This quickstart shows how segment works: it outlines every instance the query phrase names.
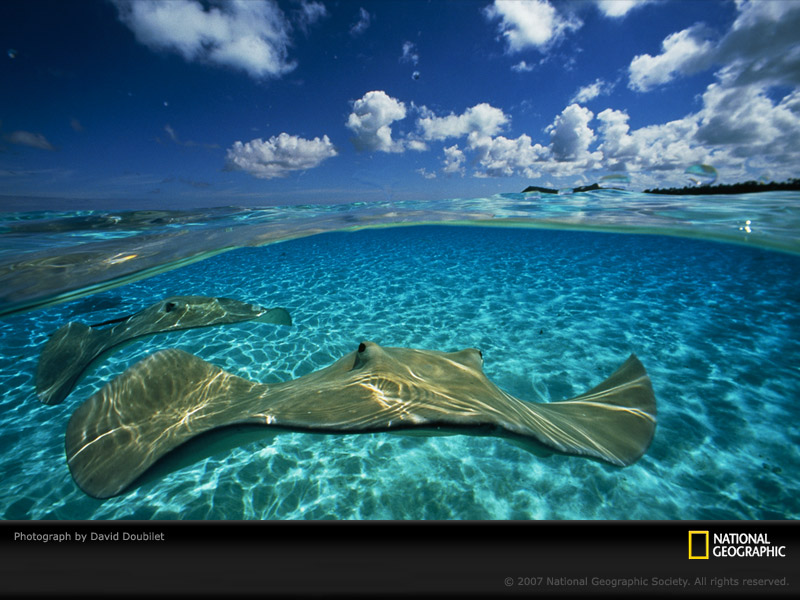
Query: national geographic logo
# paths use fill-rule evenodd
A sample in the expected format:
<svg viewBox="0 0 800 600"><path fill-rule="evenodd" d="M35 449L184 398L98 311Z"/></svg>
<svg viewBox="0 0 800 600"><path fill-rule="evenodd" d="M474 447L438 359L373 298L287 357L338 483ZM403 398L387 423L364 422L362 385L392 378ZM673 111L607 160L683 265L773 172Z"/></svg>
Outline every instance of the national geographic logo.
<svg viewBox="0 0 800 600"><path fill-rule="evenodd" d="M766 533L713 533L713 544L710 544L710 531L689 531L689 559L709 559L711 555L716 558L738 558L751 557L760 558L764 557L773 558L779 557L786 558L786 547L771 544Z"/></svg>
<svg viewBox="0 0 800 600"><path fill-rule="evenodd" d="M689 559L709 559L709 531L689 531Z"/></svg>

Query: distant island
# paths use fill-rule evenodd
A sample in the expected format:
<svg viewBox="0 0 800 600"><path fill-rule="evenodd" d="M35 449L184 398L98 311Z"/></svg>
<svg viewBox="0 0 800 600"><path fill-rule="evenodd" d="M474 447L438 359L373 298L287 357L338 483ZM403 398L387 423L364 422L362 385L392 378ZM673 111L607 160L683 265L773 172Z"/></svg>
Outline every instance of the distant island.
<svg viewBox="0 0 800 600"><path fill-rule="evenodd" d="M534 192L549 194L558 194L560 190L556 189L534 186L530 186L523 190L523 193ZM572 189L572 193L576 193L602 189L600 185L596 183L586 186L577 187Z"/></svg>
<svg viewBox="0 0 800 600"><path fill-rule="evenodd" d="M703 195L726 194L739 194L772 191L800 191L800 179L795 178L787 181L778 183L774 182L765 183L754 181L749 181L731 184L721 184L710 186L699 186L678 188L650 189L645 189L643 193L657 194L680 195Z"/></svg>
<svg viewBox="0 0 800 600"><path fill-rule="evenodd" d="M749 181L731 184L721 184L710 186L697 186L677 188L667 188L645 189L643 193L673 195L704 195L727 194L738 194L771 191L800 191L800 179L795 178L787 181L778 183L774 182L765 183L754 181ZM559 194L558 189L535 186L528 186L522 193L535 192L546 194ZM571 193L577 193L602 189L610 189L601 187L597 182L590 185L573 188Z"/></svg>
<svg viewBox="0 0 800 600"><path fill-rule="evenodd" d="M523 190L522 193L537 192L547 194L558 194L558 189L549 188L534 186L529 186Z"/></svg>

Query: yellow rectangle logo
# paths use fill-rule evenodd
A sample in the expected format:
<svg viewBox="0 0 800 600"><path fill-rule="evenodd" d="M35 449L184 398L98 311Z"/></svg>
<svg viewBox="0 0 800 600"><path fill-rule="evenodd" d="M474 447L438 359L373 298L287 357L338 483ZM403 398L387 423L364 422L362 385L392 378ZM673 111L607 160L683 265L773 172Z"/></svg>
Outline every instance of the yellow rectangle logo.
<svg viewBox="0 0 800 600"><path fill-rule="evenodd" d="M709 531L689 531L689 559L709 559Z"/></svg>

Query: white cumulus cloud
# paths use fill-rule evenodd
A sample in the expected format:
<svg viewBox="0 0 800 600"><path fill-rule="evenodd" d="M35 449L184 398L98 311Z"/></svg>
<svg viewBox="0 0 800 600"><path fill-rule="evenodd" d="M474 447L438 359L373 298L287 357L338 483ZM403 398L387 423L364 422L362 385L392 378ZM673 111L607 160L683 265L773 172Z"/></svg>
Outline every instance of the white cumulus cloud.
<svg viewBox="0 0 800 600"><path fill-rule="evenodd" d="M602 156L599 152L590 152L589 147L597 139L589 124L594 115L591 111L576 104L568 106L546 130L550 133L551 143L547 146L534 142L528 134L522 134L514 139L498 134L511 121L503 111L486 103L482 103L468 109L460 115L451 114L445 117L437 117L424 107L418 109L423 116L418 119L417 124L423 138L432 141L438 141L466 136L466 143L462 150L457 144L444 149L444 165L442 172L448 174L465 173L468 155L475 168L472 174L476 177L504 177L518 175L535 179L544 171L562 176L578 173L597 166Z"/></svg>
<svg viewBox="0 0 800 600"><path fill-rule="evenodd" d="M547 129L551 136L552 146L552 152L555 159L561 161L569 161L582 160L587 158L589 146L596 136L588 124L595 117L590 110L577 104L570 104L562 112Z"/></svg>
<svg viewBox="0 0 800 600"><path fill-rule="evenodd" d="M757 83L768 85L800 85L800 53L797 34L800 29L800 3L785 1L754 1L740 0L736 5L739 13L730 30L717 42L706 39L705 28L699 24L668 36L662 43L662 53L654 57L646 54L634 58L629 68L630 89L645 91L670 81L681 75L687 75L717 65L721 68L716 75L728 85L747 85Z"/></svg>
<svg viewBox="0 0 800 600"><path fill-rule="evenodd" d="M671 81L679 74L688 74L702 70L709 67L714 57L714 46L711 41L701 39L703 27L699 26L692 27L670 35L662 41L662 53L654 57L648 54L636 56L632 61L629 67L629 85L631 89L643 92Z"/></svg>
<svg viewBox="0 0 800 600"><path fill-rule="evenodd" d="M609 169L622 171L630 169L629 163L635 160L642 149L638 147L635 140L629 134L631 128L628 124L629 116L626 112L612 109L606 109L598 114L597 118L600 122L599 131L603 141L599 148L603 155L604 163Z"/></svg>
<svg viewBox="0 0 800 600"><path fill-rule="evenodd" d="M733 88L728 88L719 84L711 84L703 96L703 108L697 116L699 125L695 138L698 142L717 147L724 146L739 156L772 156L776 158L792 156L792 162L797 163L800 156L800 90L796 89L775 104L762 88L755 85Z"/></svg>
<svg viewBox="0 0 800 600"><path fill-rule="evenodd" d="M226 170L242 170L258 178L267 179L286 176L292 171L314 168L326 159L338 155L327 135L310 140L284 133L264 141L260 138L244 143L237 140L227 152Z"/></svg>
<svg viewBox="0 0 800 600"><path fill-rule="evenodd" d="M647 126L631 132L628 122L628 114L620 110L607 109L598 114L600 143L598 150L603 154L603 166L609 170L622 170L634 173L672 175L673 179L689 165L701 163L711 164L734 180L753 176L750 168L770 168L778 179L795 176L794 165L800 163L800 149L796 140L800 139L800 91L796 90L777 102L770 99L762 88L754 86L730 89L718 84L712 84L703 95L703 107L697 112L667 123Z"/></svg>
<svg viewBox="0 0 800 600"><path fill-rule="evenodd" d="M401 141L392 139L391 123L404 119L406 115L406 108L404 103L390 96L383 91L369 91L361 98L354 102L353 109L345 125L357 135L352 141L358 150L390 152L401 152L405 150L405 144Z"/></svg>
<svg viewBox="0 0 800 600"><path fill-rule="evenodd" d="M602 14L607 17L616 18L625 16L628 12L651 2L653 0L596 0L596 5Z"/></svg>
<svg viewBox="0 0 800 600"><path fill-rule="evenodd" d="M645 55L635 58L629 68L629 88L645 91L681 76L716 66L716 82L708 86L702 96L702 107L696 112L674 121L630 131L627 124L627 114L611 110L600 112L602 145L598 148L603 152L605 165L631 170L666 172L672 169L681 170L693 163L712 164L730 179L757 176L756 169L769 169L775 178L796 176L792 168L800 162L800 71L800 51L797 34L800 29L800 2L760 2L741 0L736 3L738 14L731 28L715 41L700 24L667 36L662 45L663 53L655 57Z"/></svg>
<svg viewBox="0 0 800 600"><path fill-rule="evenodd" d="M462 150L459 149L458 144L444 149L444 166L442 170L445 173L450 174L459 173L463 175L464 171L463 165L466 158Z"/></svg>
<svg viewBox="0 0 800 600"><path fill-rule="evenodd" d="M461 137L476 132L483 136L494 136L509 122L509 117L505 115L503 111L486 103L482 103L467 109L462 115L451 114L444 117L435 117L425 110L423 114L429 114L417 120L417 125L422 133L422 137L427 140L442 140L452 137Z"/></svg>
<svg viewBox="0 0 800 600"><path fill-rule="evenodd" d="M517 175L533 179L545 172L559 177L581 173L599 166L602 156L600 152L589 150L596 137L589 124L593 118L593 113L587 109L574 104L564 109L547 129L551 137L551 143L547 146L534 142L528 134L522 134L515 138L495 134L499 126L492 128L473 128L468 134L465 151L454 145L445 149L444 173L465 173L466 151L469 152L476 167L472 175L476 177L505 177ZM466 128L451 121L445 131L451 135L459 132L463 135Z"/></svg>
<svg viewBox="0 0 800 600"><path fill-rule="evenodd" d="M738 2L739 14L730 31L720 42L715 61L725 66L720 74L730 86L755 84L800 86L800 48L798 34L800 30L800 3L787 1L747 2Z"/></svg>
<svg viewBox="0 0 800 600"><path fill-rule="evenodd" d="M529 135L523 134L513 140L502 136L492 137L482 136L475 132L468 137L468 144L471 150L475 152L477 160L483 171L475 172L475 176L485 176L498 177L519 174L529 178L537 178L540 174L539 168L548 155L548 150L539 144L533 144Z"/></svg>
<svg viewBox="0 0 800 600"><path fill-rule="evenodd" d="M189 61L200 61L242 70L255 78L277 77L295 69L295 64L288 60L289 33L291 26L274 0L236 0L207 7L195 0L115 0L120 20L133 31L138 41L152 49L176 52ZM319 17L325 6L310 3L302 6L307 23Z"/></svg>
<svg viewBox="0 0 800 600"><path fill-rule="evenodd" d="M508 53L515 53L531 47L543 50L557 41L568 32L576 30L582 26L582 22L575 16L563 15L558 12L555 7L545 0L494 0L496 1L485 9L484 14L491 20L500 19L499 31L506 40Z"/></svg>
<svg viewBox="0 0 800 600"><path fill-rule="evenodd" d="M601 95L606 95L610 93L614 86L614 84L606 82L599 78L592 83L580 88L570 102L573 103L584 103L594 99Z"/></svg>
<svg viewBox="0 0 800 600"><path fill-rule="evenodd" d="M602 133L604 140L600 147L606 164L615 164L632 172L671 171L682 172L687 166L698 163L714 164L719 162L709 149L696 142L695 137L698 127L696 119L691 116L661 124L646 126L632 132L628 132L627 115L621 115L616 111L609 112L604 111L597 118L615 126L610 127Z"/></svg>

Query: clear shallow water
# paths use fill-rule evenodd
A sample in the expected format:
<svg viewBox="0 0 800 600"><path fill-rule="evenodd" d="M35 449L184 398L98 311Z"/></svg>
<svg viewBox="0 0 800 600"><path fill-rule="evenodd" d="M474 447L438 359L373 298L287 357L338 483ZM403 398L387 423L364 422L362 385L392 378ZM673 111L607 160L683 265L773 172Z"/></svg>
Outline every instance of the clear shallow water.
<svg viewBox="0 0 800 600"><path fill-rule="evenodd" d="M0 515L4 518L115 519L119 518L278 519L796 519L800 514L800 463L797 422L800 393L800 257L746 246L663 236L505 228L421 226L322 234L256 248L242 248L100 293L0 319L0 478ZM265 430L264 438L205 457L187 452L184 466L118 497L102 501L88 497L74 485L64 459L63 440L67 420L79 403L126 368L156 350L176 346L241 376L267 383L297 377L330 364L365 339L384 344L451 351L474 346L484 351L486 375L504 390L525 400L548 401L574 396L597 384L635 351L649 371L658 400L659 422L652 448L635 466L620 469L572 456L540 458L499 438L463 436L425 437L390 434L327 435ZM80 383L62 405L42 406L33 393L33 372L46 335L70 320L97 322L141 309L161 297L190 294L227 296L291 311L292 328L252 322L172 333L136 342L108 359Z"/></svg>

